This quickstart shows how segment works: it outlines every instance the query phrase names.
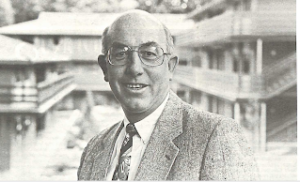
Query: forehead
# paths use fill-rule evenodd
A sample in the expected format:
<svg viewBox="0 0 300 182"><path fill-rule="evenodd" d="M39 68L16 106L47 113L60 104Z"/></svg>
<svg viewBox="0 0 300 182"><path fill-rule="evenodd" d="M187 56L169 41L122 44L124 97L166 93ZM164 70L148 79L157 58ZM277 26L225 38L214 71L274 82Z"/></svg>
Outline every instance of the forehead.
<svg viewBox="0 0 300 182"><path fill-rule="evenodd" d="M167 42L166 35L164 30L162 24L155 20L148 17L132 16L128 16L130 17L122 17L113 23L109 31L109 37L108 46L110 46L114 43L116 42L131 46L135 46L146 43L150 42L154 42L161 46L162 48L166 48Z"/></svg>

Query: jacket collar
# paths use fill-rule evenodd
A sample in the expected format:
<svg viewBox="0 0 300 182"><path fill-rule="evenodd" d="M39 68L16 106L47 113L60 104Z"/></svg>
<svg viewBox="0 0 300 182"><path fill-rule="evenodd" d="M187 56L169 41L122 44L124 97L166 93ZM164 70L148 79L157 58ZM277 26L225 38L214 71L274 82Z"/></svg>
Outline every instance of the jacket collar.
<svg viewBox="0 0 300 182"><path fill-rule="evenodd" d="M176 138L182 133L182 122L180 118L182 118L182 114L180 108L180 103L178 97L172 92L170 92L170 96L165 108L162 114L158 120L155 127L140 163L135 179L136 180L166 180L172 166L179 152L179 149L173 141Z"/></svg>

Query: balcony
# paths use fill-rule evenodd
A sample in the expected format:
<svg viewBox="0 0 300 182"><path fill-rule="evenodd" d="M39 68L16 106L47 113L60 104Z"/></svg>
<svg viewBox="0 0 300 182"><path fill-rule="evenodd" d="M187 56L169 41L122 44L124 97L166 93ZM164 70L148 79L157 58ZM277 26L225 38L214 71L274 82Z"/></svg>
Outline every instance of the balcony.
<svg viewBox="0 0 300 182"><path fill-rule="evenodd" d="M297 83L296 64L296 53L295 53L283 59L276 64L269 68L264 70L261 75L242 75L235 73L218 70L210 70L198 68L183 66L179 66L177 67L174 79L177 82L181 84L192 88L198 90L230 100L234 101L237 99L247 99L251 98L266 99L270 98L279 94L295 85Z"/></svg>
<svg viewBox="0 0 300 182"><path fill-rule="evenodd" d="M223 14L200 22L196 25L195 29L185 32L176 36L176 44L179 46L194 46L213 43L218 42L228 42L233 40L231 39L242 38L255 38L259 37L263 38L272 37L283 38L292 37L292 39L295 39L296 33L296 12L227 12Z"/></svg>
<svg viewBox="0 0 300 182"><path fill-rule="evenodd" d="M61 90L63 90L66 86L70 85L73 81L73 75L69 73L64 73L66 74L59 75L57 79L42 82L37 84L37 103L41 104L42 103L50 98Z"/></svg>
<svg viewBox="0 0 300 182"><path fill-rule="evenodd" d="M23 83L12 85L0 85L0 104L1 102L0 112L21 112L32 113L43 112L56 103L63 97L72 91L76 86L72 84L73 80L73 75L69 73L66 73L59 76L52 80L47 80L42 82L35 85Z"/></svg>

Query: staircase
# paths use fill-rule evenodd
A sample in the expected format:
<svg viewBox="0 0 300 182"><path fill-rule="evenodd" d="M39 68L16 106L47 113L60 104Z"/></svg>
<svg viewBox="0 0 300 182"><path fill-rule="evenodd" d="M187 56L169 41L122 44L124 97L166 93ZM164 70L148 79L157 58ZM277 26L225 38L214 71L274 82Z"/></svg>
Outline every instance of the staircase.
<svg viewBox="0 0 300 182"><path fill-rule="evenodd" d="M279 119L276 121L268 124L267 129L267 141L270 142L296 142L297 140L297 113L295 112L286 116L281 119Z"/></svg>
<svg viewBox="0 0 300 182"><path fill-rule="evenodd" d="M297 83L296 62L296 53L294 53L279 61L277 64L273 65L265 70L264 69L263 77L265 90L264 97L266 99L271 98L282 93L284 91L290 88L296 84Z"/></svg>

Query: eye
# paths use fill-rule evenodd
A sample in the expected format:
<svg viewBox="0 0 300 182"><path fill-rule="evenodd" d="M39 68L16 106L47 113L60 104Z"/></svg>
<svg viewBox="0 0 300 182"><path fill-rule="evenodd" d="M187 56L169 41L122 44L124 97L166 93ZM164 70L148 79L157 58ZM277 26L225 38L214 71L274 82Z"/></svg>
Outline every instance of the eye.
<svg viewBox="0 0 300 182"><path fill-rule="evenodd" d="M127 54L126 50L117 48L116 49L112 49L112 58L116 60L121 60L126 58Z"/></svg>
<svg viewBox="0 0 300 182"><path fill-rule="evenodd" d="M150 52L145 52L146 56L156 56L156 53Z"/></svg>
<svg viewBox="0 0 300 182"><path fill-rule="evenodd" d="M119 53L114 53L113 56L115 58L122 58L126 56L125 52L117 52Z"/></svg>
<svg viewBox="0 0 300 182"><path fill-rule="evenodd" d="M157 54L155 52L147 51L141 51L140 53L143 58L149 59L153 59L157 58Z"/></svg>

